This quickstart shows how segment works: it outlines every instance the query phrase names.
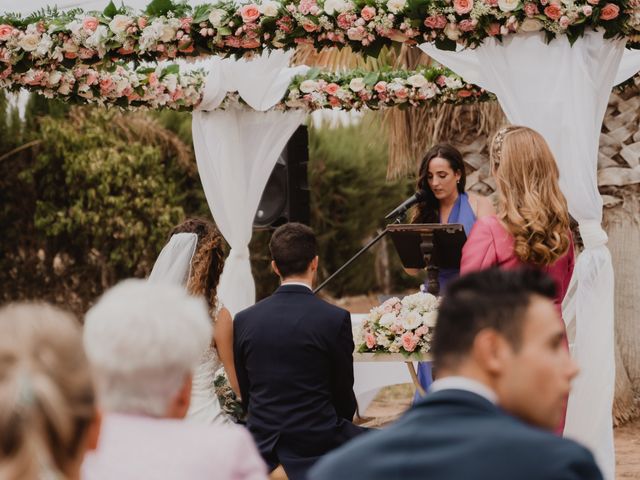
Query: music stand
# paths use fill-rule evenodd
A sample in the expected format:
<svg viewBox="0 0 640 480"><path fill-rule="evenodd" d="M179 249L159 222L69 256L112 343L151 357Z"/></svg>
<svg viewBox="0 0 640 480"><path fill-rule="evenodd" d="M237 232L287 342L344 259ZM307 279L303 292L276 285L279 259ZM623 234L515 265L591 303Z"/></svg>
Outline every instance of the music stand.
<svg viewBox="0 0 640 480"><path fill-rule="evenodd" d="M393 224L387 226L387 230L392 239L404 267L412 269L427 267L428 283L428 292L435 295L439 293L438 268L452 268L459 269L461 260L462 248L466 240L466 235L462 224Z"/></svg>

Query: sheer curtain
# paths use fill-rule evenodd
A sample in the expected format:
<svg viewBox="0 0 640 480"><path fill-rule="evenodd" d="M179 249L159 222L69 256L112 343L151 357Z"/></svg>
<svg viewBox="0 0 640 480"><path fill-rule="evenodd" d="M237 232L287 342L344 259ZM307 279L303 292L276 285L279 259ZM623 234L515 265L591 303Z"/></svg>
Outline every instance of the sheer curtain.
<svg viewBox="0 0 640 480"><path fill-rule="evenodd" d="M290 55L282 52L264 53L252 61L212 58L210 71L205 88L203 101L198 111L194 111L192 127L194 146L198 168L207 201L217 225L231 247L222 275L218 291L221 302L234 314L255 303L255 287L250 266L248 245L251 238L253 219L266 183L281 152L292 134L305 118L304 111L281 112L268 110L283 97L291 78L308 67L287 68ZM243 107L237 107L226 110L215 110L229 91L237 91L253 110Z"/></svg>
<svg viewBox="0 0 640 480"><path fill-rule="evenodd" d="M606 478L613 480L615 464L611 413L614 388L613 295L613 270L605 232L601 228L602 202L597 185L597 159L600 130L610 92L615 80L622 81L622 75L631 75L638 70L637 56L625 58L625 72L617 76L626 40L604 40L602 32L588 31L572 47L564 36L546 45L542 32L509 36L502 44L491 38L477 49L454 52L439 51L432 44L424 44L419 47L436 60L450 68L470 82L474 82L495 93L510 123L528 126L540 132L548 142L557 160L561 174L560 185L567 199L572 216L578 220L585 247L578 259L574 274L576 330L573 354L582 370L573 386L568 408L565 435L576 439L592 450Z"/></svg>

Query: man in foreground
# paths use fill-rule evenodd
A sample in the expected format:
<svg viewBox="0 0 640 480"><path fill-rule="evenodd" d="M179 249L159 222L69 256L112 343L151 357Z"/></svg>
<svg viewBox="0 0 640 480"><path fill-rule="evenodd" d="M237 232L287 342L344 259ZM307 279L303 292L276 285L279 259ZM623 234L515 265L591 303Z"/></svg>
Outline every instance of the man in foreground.
<svg viewBox="0 0 640 480"><path fill-rule="evenodd" d="M234 358L243 403L248 412L247 425L271 470L282 464L290 480L305 479L308 470L320 457L365 430L351 423L356 407L353 385L353 373L352 354L354 346L349 312L315 298L311 288L318 265L316 239L310 228L298 223L290 223L279 227L274 233L270 242L273 270L279 275L282 284L273 295L236 315L234 323Z"/></svg>
<svg viewBox="0 0 640 480"><path fill-rule="evenodd" d="M420 401L399 421L387 429L368 435L325 457L309 474L312 480L327 480L339 478L377 480L434 478L439 480L480 479L504 480L587 479L600 480L602 476L590 452L575 442L558 437L550 432L557 424L577 368L563 344L564 328L553 302L555 288L553 282L543 274L534 270L504 271L493 269L466 276L451 284L441 305L432 347L434 361L439 374L428 395Z"/></svg>

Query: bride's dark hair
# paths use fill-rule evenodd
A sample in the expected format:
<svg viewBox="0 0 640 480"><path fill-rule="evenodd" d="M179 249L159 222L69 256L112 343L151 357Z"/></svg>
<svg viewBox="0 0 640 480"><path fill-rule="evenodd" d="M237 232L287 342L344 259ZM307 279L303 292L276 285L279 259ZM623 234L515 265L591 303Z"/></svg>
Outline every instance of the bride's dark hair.
<svg viewBox="0 0 640 480"><path fill-rule="evenodd" d="M190 275L187 286L188 291L194 295L202 295L207 301L211 316L215 313L217 305L217 289L224 264L224 240L214 224L206 220L198 218L189 218L172 229L171 235L179 233L195 233L198 237L197 247L191 263Z"/></svg>

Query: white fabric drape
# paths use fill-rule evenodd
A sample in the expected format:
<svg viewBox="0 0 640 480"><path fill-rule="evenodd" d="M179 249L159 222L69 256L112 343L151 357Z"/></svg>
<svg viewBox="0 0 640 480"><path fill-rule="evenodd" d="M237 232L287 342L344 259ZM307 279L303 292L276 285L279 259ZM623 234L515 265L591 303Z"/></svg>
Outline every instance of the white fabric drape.
<svg viewBox="0 0 640 480"><path fill-rule="evenodd" d="M542 32L510 36L502 43L490 39L477 49L454 52L439 51L432 44L424 44L419 47L439 62L455 71L467 81L478 84L497 95L500 104L511 123L528 126L543 134L557 159L561 175L560 183L569 205L570 212L579 222L585 245L585 251L579 256L574 274L576 286L576 335L573 354L582 370L574 383L568 406L565 434L580 441L591 449L606 478L613 480L615 464L611 413L614 384L613 303L613 270L605 232L601 229L602 201L597 188L597 159L600 130L610 92L615 80L622 81L639 69L632 66L637 57L629 56L622 75L617 75L624 49L625 40L604 40L602 32L589 31L572 46L564 36L546 45Z"/></svg>
<svg viewBox="0 0 640 480"><path fill-rule="evenodd" d="M171 236L170 240L163 248L154 264L152 271L148 279L149 282L156 283L168 283L174 285L186 286L191 268L191 262L197 247L198 236L194 233L178 233Z"/></svg>
<svg viewBox="0 0 640 480"><path fill-rule="evenodd" d="M282 98L292 77L307 67L287 68L290 54L275 52L270 55L266 53L252 61L213 58L200 110L194 112L192 126L194 146L198 168L207 201L217 225L231 247L221 278L218 293L221 302L234 314L255 303L255 288L250 266L248 245L251 238L253 221L263 190L279 156L291 135L304 119L304 112L255 111L269 109ZM237 91L254 110L239 108L222 111L210 111L218 106L228 91Z"/></svg>

